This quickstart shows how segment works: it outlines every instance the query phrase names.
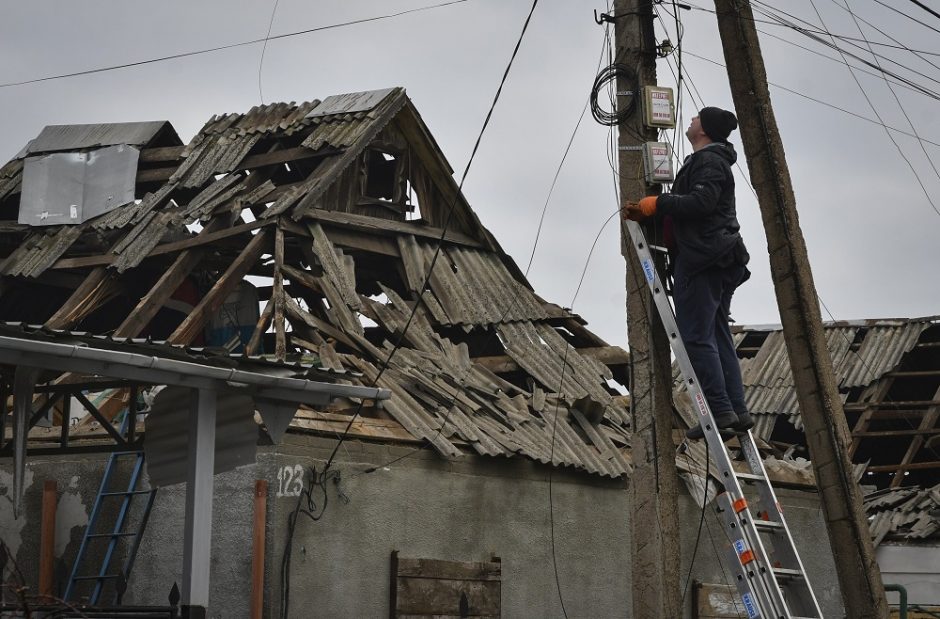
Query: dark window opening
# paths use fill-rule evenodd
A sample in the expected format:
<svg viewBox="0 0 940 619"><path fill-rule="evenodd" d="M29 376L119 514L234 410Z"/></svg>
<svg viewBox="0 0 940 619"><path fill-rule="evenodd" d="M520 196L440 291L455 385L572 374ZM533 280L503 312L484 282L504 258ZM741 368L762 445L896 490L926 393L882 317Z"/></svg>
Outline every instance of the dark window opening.
<svg viewBox="0 0 940 619"><path fill-rule="evenodd" d="M396 155L378 150L371 150L366 153L366 178L365 195L369 198L384 200L395 202L399 201L400 196L398 195L399 159Z"/></svg>

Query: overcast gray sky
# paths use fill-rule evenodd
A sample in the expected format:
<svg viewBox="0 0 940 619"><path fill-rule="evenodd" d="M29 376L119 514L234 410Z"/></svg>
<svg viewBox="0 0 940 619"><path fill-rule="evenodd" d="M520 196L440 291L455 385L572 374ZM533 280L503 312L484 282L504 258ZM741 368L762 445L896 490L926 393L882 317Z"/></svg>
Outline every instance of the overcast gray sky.
<svg viewBox="0 0 940 619"><path fill-rule="evenodd" d="M786 151L818 292L837 320L940 314L936 269L940 266L940 218L911 169L881 126L771 86L772 100ZM261 75L264 101L303 101L340 93L395 86L405 87L458 175L462 171L531 3L527 1L470 0L448 7L268 42ZM606 3L541 0L464 188L472 207L524 269L551 181L593 82L605 32L592 18ZM65 2L40 0L27 3L4 2L0 33L0 84L143 60L265 37L275 2ZM224 51L96 74L0 89L0 159L9 159L45 125L167 119L186 141L215 113L244 112L261 101L258 82L260 43ZM581 125L552 198L529 279L543 298L569 306L592 242L617 205L606 150L608 133L587 114ZM845 66L766 35L760 35L769 81L869 119L877 119ZM885 2L917 19L908 19L872 0L856 0L848 4L856 14L922 55L878 45L875 50L905 66L882 64L931 90L940 88L940 20L910 2ZM602 233L574 308L609 342L624 345L624 271L615 219ZM725 69L691 55L723 61L712 3L702 0L680 15L684 25L684 70L708 105L732 108ZM766 245L756 202L742 175L738 181L738 214L753 257L753 278L739 291L732 309L736 320L750 325L779 321L767 263ZM279 0L271 35L318 27L435 4L435 0ZM940 177L930 160L940 165L940 147L891 132L939 210ZM907 88L894 88L919 137L940 143L938 101ZM861 85L886 124L914 133L883 79L858 73ZM814 0L829 32L862 38L842 0ZM758 23L759 29L838 59L837 53L785 27ZM820 23L810 0L770 0L769 4L815 24ZM667 60L658 60L659 84L676 86ZM866 38L896 46L882 34L861 23ZM698 106L683 97L685 123ZM660 5L672 42L676 41L672 20ZM870 59L866 51L841 41L843 47ZM657 21L658 39L665 38L664 21Z"/></svg>

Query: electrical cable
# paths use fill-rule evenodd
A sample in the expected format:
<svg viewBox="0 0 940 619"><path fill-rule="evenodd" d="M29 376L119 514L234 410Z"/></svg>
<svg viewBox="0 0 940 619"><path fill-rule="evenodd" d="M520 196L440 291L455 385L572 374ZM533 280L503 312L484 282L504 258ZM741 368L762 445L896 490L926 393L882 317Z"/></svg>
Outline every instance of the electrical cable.
<svg viewBox="0 0 940 619"><path fill-rule="evenodd" d="M539 0L534 0L529 11L508 63L504 71L495 95L476 140L447 214L437 246L421 288L421 295L426 290L432 273L443 246L445 237L460 197L463 186L510 71ZM289 533L282 560L282 588L286 602L282 605L282 617L287 618L288 609L290 578L289 573L290 557L297 514L300 510L300 498L293 517L289 519ZM339 449L344 443L355 420L360 414L364 404L362 400L350 419L343 433L338 440L318 477L314 474L311 487L316 479L322 488L326 497L325 482L332 473L338 481L339 473L331 470L331 466ZM396 352L400 347L420 305L416 301L410 315L393 347L374 380L372 386L376 386L382 375L387 369ZM303 512L314 520L321 519L326 507L326 502L314 519L314 509L309 509Z"/></svg>
<svg viewBox="0 0 940 619"><path fill-rule="evenodd" d="M823 23L822 29L823 35L817 34L782 17L774 11L805 23L810 23L785 11L771 7L758 0L753 0L753 7L757 12L777 21L781 24L825 46L838 51L841 55L848 56L882 73L887 74L926 92L933 92L918 84L861 57L852 52L838 46L835 42L835 37ZM883 55L873 54L878 58L895 65L916 75L924 78L936 84L940 84L939 80ZM863 47L851 41L846 41L850 45L862 51L868 51ZM940 68L932 62L921 57L921 58L936 68ZM828 36L832 41L826 41L822 36ZM908 48L908 51L914 52Z"/></svg>
<svg viewBox="0 0 940 619"><path fill-rule="evenodd" d="M902 159L906 162L931 207L938 216L940 216L940 210L934 202L920 177L912 163L885 124L884 121L850 65L846 61L845 64L863 97L866 101L870 108L884 128L885 132L889 139L894 145ZM828 29L816 5L814 0L810 0L810 3L817 15L824 29ZM840 56L844 53L840 50Z"/></svg>
<svg viewBox="0 0 940 619"><path fill-rule="evenodd" d="M908 136L916 139L917 136L909 132L873 119L808 95L773 82L767 81L768 85L788 93L799 96L808 100L865 121L891 130L899 134ZM715 65L723 68L727 68L725 64L685 50L686 55ZM925 138L922 138L925 143L940 147L940 142L933 141ZM936 96L940 101L940 93Z"/></svg>
<svg viewBox="0 0 940 619"><path fill-rule="evenodd" d="M529 259L524 275L528 277L540 238L544 221L551 198L562 168L566 160L572 144L579 129L588 104L588 100L582 110L581 114L569 139L566 147L555 173L543 207ZM383 469L406 459L427 447L425 444L387 462L364 470L350 477L353 478ZM442 432L448 422L459 392L455 390L453 397L447 407L448 412L438 430L438 435ZM502 313L498 323L503 322L513 308L518 304L520 297L514 296L507 307ZM496 335L494 331L489 334L483 347L485 349ZM470 370L468 369L458 383L461 387L464 383ZM605 27L605 37L609 40L609 32ZM598 62L597 70L599 70L603 55ZM606 48L606 42L602 50Z"/></svg>
<svg viewBox="0 0 940 619"><path fill-rule="evenodd" d="M288 528L285 549L282 558L280 580L282 594L280 616L285 619L289 616L290 582L290 571L292 555L292 543L299 516L303 515L315 522L322 518L328 504L328 494L326 483L332 480L337 489L338 496L344 503L348 503L349 499L342 491L339 486L341 478L339 471L330 471L324 470L318 474L315 465L306 472L310 479L309 487L302 484L301 490L294 508L288 518ZM322 505L318 508L313 498L314 489L319 489L322 499Z"/></svg>
<svg viewBox="0 0 940 619"><path fill-rule="evenodd" d="M883 76L887 87L893 96L899 108L915 136L917 136L917 141L921 148L928 162L938 179L940 179L940 172L934 162L927 150L907 111L886 76ZM855 14L851 9L846 0L845 8L851 16L859 32L864 39L865 35L861 28ZM876 58L875 63L880 65ZM872 52L873 57L876 55Z"/></svg>
<svg viewBox="0 0 940 619"><path fill-rule="evenodd" d="M703 480L703 490L701 512L695 542L693 546L693 551L691 556L689 568L680 603L680 608L684 608L685 599L692 579L692 574L699 547L703 525L705 520L706 507L708 503L708 477L710 473L710 450L706 448L706 463L705 472ZM684 454L691 464L691 458L684 452Z"/></svg>
<svg viewBox="0 0 940 619"><path fill-rule="evenodd" d="M763 9L759 6L753 6L759 13L771 17L772 21L751 18L746 21L789 28L827 47L838 50L874 69L878 69L877 66L819 37L822 35L841 39L851 42L852 38L834 34L824 30L817 30L815 24L808 27L799 26ZM904 83L910 88L932 98L940 100L940 94L893 72L887 72L890 76ZM887 57L878 55L883 59L922 77L939 84L939 81L921 72L914 70ZM716 10L698 6L692 5L693 9L718 15ZM779 9L774 9L801 22L808 23L801 19ZM918 50L913 50L908 47L902 47L915 55L922 53ZM925 58L920 58L931 65L935 64ZM880 30L878 30L894 41L899 42ZM850 43L856 48L865 49L860 46ZM740 19L747 19L736 14L735 16Z"/></svg>
<svg viewBox="0 0 940 619"><path fill-rule="evenodd" d="M419 295L423 295L426 291L443 246L446 235L462 191L463 186L501 93L510 71L539 0L534 0L532 4L494 97L475 142L447 214L438 243L427 270ZM415 302L408 319L373 382L373 386L377 385L379 380L389 366L393 358L400 347L421 303ZM353 424L360 414L365 401L362 401L350 419L339 442L334 448L326 464L326 469L329 469L342 442L346 439Z"/></svg>
<svg viewBox="0 0 940 619"><path fill-rule="evenodd" d="M914 22L939 34L940 34L940 29L935 28L903 12L898 9L887 4L881 0L873 0L878 4L893 11Z"/></svg>
<svg viewBox="0 0 940 619"><path fill-rule="evenodd" d="M259 61L258 72L258 85L260 104L264 106L264 101L262 85L262 71L265 54L268 43L279 3L280 0L275 0L272 10L268 28L264 40Z"/></svg>
<svg viewBox="0 0 940 619"><path fill-rule="evenodd" d="M636 72L624 64L619 63L609 65L598 73L591 91L591 97L590 101L592 114L595 120L599 123L606 126L615 126L621 124L625 119L630 117L636 109L638 93L638 78ZM615 83L622 78L632 84L632 95L625 95L630 97L628 105L621 109L619 105L619 98L615 98L613 109L609 111L603 109L598 102L598 93L606 86L611 83Z"/></svg>
<svg viewBox="0 0 940 619"><path fill-rule="evenodd" d="M912 3L921 8L925 11L937 18L940 18L940 13L932 9L918 0L908 0Z"/></svg>
<svg viewBox="0 0 940 619"><path fill-rule="evenodd" d="M460 4L470 0L450 0L450 1L383 15L333 24L257 39L198 50L180 53L138 61L73 72L13 82L0 83L0 88L5 88L112 71L210 53L276 40L282 39L338 28L393 18L409 14Z"/></svg>

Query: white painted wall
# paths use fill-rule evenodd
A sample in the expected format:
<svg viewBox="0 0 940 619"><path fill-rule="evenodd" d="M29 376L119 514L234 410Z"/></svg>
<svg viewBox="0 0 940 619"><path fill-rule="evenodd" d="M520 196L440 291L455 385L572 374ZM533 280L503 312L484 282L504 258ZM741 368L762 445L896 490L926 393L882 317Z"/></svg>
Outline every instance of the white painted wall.
<svg viewBox="0 0 940 619"><path fill-rule="evenodd" d="M884 584L900 584L908 590L908 604L931 605L940 605L940 545L924 545L920 546L883 544L876 549L876 558L881 569ZM899 593L888 592L889 603L898 604Z"/></svg>

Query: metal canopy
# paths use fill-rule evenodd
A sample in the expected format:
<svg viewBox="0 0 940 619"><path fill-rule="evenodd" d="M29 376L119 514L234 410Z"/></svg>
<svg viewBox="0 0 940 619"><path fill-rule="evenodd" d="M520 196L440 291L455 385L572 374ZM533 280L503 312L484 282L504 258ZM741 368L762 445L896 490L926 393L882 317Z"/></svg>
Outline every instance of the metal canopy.
<svg viewBox="0 0 940 619"><path fill-rule="evenodd" d="M65 344L5 336L0 336L0 363L26 366L58 371L78 372L87 375L99 375L136 381L219 391L234 390L271 400L322 405L337 397L387 400L392 393L386 389L335 384L302 379L276 376L191 362L99 348L86 345Z"/></svg>
<svg viewBox="0 0 940 619"><path fill-rule="evenodd" d="M187 487L185 515L182 594L184 605L205 609L209 599L213 478L216 471L216 423L220 396L236 394L259 397L283 410L289 402L295 406L299 402L322 405L337 397L384 400L390 398L390 390L332 384L271 375L135 353L97 348L89 345L41 341L0 335L0 363L16 365L14 385L14 480L13 497L14 517L18 517L22 501L26 453L26 441L32 410L33 393L40 369L61 372L75 372L184 387L189 390L186 424L178 430L186 436L185 478ZM254 437L256 431L253 422L249 433ZM238 415L249 421L251 415Z"/></svg>

